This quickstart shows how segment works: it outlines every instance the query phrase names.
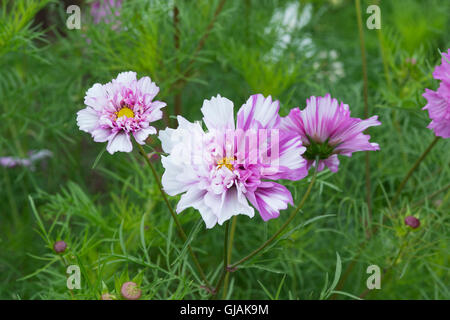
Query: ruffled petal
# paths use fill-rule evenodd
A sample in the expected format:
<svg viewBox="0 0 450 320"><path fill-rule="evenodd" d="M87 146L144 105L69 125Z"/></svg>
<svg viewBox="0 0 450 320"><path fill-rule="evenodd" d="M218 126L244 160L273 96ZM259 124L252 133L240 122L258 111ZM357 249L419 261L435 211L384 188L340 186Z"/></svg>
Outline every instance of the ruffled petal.
<svg viewBox="0 0 450 320"><path fill-rule="evenodd" d="M121 84L126 86L130 85L133 81L136 81L136 72L129 71L127 72L123 72L118 74L117 79L116 77L115 82L121 83Z"/></svg>
<svg viewBox="0 0 450 320"><path fill-rule="evenodd" d="M237 188L234 187L229 189L221 195L221 204L218 208L217 216L218 218L218 224L221 225L228 220L233 216L241 214L248 215L251 219L254 215L254 209L249 205L247 200Z"/></svg>
<svg viewBox="0 0 450 320"><path fill-rule="evenodd" d="M144 95L148 95L149 96L145 98L148 98L153 99L159 92L159 88L154 82L153 83L149 77L143 77L137 81L137 88L140 92L140 93Z"/></svg>
<svg viewBox="0 0 450 320"><path fill-rule="evenodd" d="M119 132L121 133L118 133L109 140L106 150L111 154L113 154L116 152L131 152L132 150L132 145L129 134L128 134L124 132Z"/></svg>
<svg viewBox="0 0 450 320"><path fill-rule="evenodd" d="M161 182L166 193L172 196L182 193L187 191L191 185L198 183L199 179L196 174L189 165L187 165L177 157L173 155L166 156L162 156L161 159L162 164L165 169Z"/></svg>
<svg viewBox="0 0 450 320"><path fill-rule="evenodd" d="M278 217L280 213L280 210L283 210L287 208L289 204L293 205L293 200L291 194L287 188L277 183L273 182L263 182L255 192L246 194L246 196L252 204L259 212L263 220L266 221Z"/></svg>
<svg viewBox="0 0 450 320"><path fill-rule="evenodd" d="M99 119L98 115L96 111L90 107L81 110L77 112L77 124L80 129L81 130L90 133L96 128L98 127L99 123Z"/></svg>
<svg viewBox="0 0 450 320"><path fill-rule="evenodd" d="M435 69L433 73L434 78L439 80L444 81L450 84L450 50L449 48L447 53L442 53L441 65L435 67Z"/></svg>
<svg viewBox="0 0 450 320"><path fill-rule="evenodd" d="M92 131L92 136L95 142L105 142L109 140L113 134L113 132L109 129L102 128L98 128Z"/></svg>
<svg viewBox="0 0 450 320"><path fill-rule="evenodd" d="M273 101L270 95L266 98L261 94L251 95L247 101L240 109L237 115L237 128L244 130L262 128L272 128L278 125L280 121L280 118L278 114L279 108L279 100Z"/></svg>
<svg viewBox="0 0 450 320"><path fill-rule="evenodd" d="M224 131L228 129L234 129L235 127L234 123L233 104L229 99L217 95L217 97L212 97L211 100L204 100L203 105L201 109L203 115L203 119L209 131Z"/></svg>
<svg viewBox="0 0 450 320"><path fill-rule="evenodd" d="M135 137L136 142L142 145L145 144L145 141L150 134L156 134L157 130L153 127L151 126L145 129L142 129L133 133L134 139Z"/></svg>
<svg viewBox="0 0 450 320"><path fill-rule="evenodd" d="M86 93L86 95L84 99L84 103L88 106L89 106L98 111L102 110L107 104L108 106L108 93L105 86L102 85L98 83L95 83Z"/></svg>

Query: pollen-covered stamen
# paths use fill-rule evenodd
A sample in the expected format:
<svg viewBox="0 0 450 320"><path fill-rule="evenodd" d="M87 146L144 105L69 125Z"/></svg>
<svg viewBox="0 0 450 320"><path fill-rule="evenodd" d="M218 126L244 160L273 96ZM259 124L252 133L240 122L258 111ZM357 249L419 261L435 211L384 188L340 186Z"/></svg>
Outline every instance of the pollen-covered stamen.
<svg viewBox="0 0 450 320"><path fill-rule="evenodd" d="M224 166L230 170L231 171L235 170L233 164L235 160L233 157L225 157L217 162L217 169L219 169L223 167Z"/></svg>
<svg viewBox="0 0 450 320"><path fill-rule="evenodd" d="M128 118L134 118L135 114L134 114L133 110L128 107L123 107L117 112L115 112L115 113L118 119L124 116Z"/></svg>

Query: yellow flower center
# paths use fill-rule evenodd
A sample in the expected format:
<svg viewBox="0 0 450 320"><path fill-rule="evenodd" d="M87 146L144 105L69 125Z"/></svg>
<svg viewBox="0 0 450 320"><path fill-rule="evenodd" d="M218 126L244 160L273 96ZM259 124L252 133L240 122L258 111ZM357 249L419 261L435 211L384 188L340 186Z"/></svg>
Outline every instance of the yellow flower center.
<svg viewBox="0 0 450 320"><path fill-rule="evenodd" d="M120 117L124 116L128 118L134 118L134 113L131 109L127 107L123 107L123 108L119 110L119 111L115 113L117 117L118 118L122 118Z"/></svg>
<svg viewBox="0 0 450 320"><path fill-rule="evenodd" d="M217 162L217 169L219 169L223 167L224 166L230 170L231 171L233 171L234 167L233 166L234 158L228 158L226 157L221 160Z"/></svg>

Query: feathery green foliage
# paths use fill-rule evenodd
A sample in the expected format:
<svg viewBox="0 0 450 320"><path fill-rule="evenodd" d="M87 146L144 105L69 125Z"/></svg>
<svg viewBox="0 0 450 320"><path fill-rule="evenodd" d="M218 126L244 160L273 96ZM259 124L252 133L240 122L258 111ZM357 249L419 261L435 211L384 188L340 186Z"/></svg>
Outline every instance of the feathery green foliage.
<svg viewBox="0 0 450 320"><path fill-rule="evenodd" d="M198 119L203 100L219 93L240 105L250 94L261 93L280 100L282 116L295 106L303 108L307 97L328 93L349 105L354 116L363 117L361 60L355 11L352 1L227 0L220 11L221 0L177 1L124 0L117 27L104 23L94 24L89 14L89 3L82 3L82 30L67 30L65 3L46 0L7 0L0 7L0 156L25 157L30 150L49 149L54 155L33 167L0 168L0 299L98 299L107 291L120 299L120 285L131 279L140 284L144 299L206 299L210 295L201 286L201 278L189 255L186 244L181 241L151 173L137 153L108 155L103 144L95 143L76 127L76 112L83 107L84 93L95 83L105 83L122 71L134 70L141 76L150 76L161 89L159 99L169 103L164 112L174 116L176 95L181 95L182 114L189 120ZM339 173L324 171L319 174L311 196L287 233L258 256L246 262L231 277L227 299L355 299L366 290L367 266L374 264L391 269L391 274L382 280L382 288L368 293L366 299L446 299L450 298L449 281L450 143L442 138L409 181L397 204L390 203L397 187L411 165L433 139L422 95L425 88L437 88L431 74L443 51L450 47L450 4L445 1L381 1L382 30L365 30L369 78L369 114L379 114L382 126L370 130L372 140L380 144L381 151L371 154L373 213L370 221L365 200L364 153L357 153L351 158L342 157ZM178 215L209 280L215 284L222 270L223 226L207 231L197 211L189 209ZM231 260L237 261L258 246L280 227L289 214L290 208L277 219L264 222L257 215L252 219L239 215ZM73 264L81 266L82 288L69 291L66 286L66 267ZM282 12L293 3L298 3L298 23L292 27L283 24ZM306 180L286 183L297 204L309 184ZM403 221L408 214L419 217L422 225L418 230L409 232ZM52 247L56 240L63 240L69 245L65 253L57 256ZM158 150L157 138L153 138L146 150ZM179 10L178 21L174 26L174 5ZM362 1L364 20L366 7L374 1ZM170 122L168 118L158 124L161 129ZM157 171L162 174L162 166L156 161ZM355 266L345 274L353 260ZM371 235L368 228L378 230Z"/></svg>

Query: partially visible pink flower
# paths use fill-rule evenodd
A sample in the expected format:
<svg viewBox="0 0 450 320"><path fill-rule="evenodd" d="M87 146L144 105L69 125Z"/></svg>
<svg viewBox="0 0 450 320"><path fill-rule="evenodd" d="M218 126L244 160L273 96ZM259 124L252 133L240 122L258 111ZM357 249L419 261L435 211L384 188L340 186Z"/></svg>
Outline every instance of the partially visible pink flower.
<svg viewBox="0 0 450 320"><path fill-rule="evenodd" d="M307 99L306 108L302 110L295 108L290 111L289 115L283 118L281 124L282 128L291 134L300 137L304 146L306 147L306 152L302 155L307 159L308 169L315 164L317 158L319 159L318 172L327 167L333 172L337 172L339 163L338 155L351 156L353 152L379 150L379 144L369 142L370 136L362 133L369 127L380 125L377 115L365 120L350 117L350 112L348 104L340 103L328 94L324 97L317 97L313 96Z"/></svg>
<svg viewBox="0 0 450 320"><path fill-rule="evenodd" d="M212 228L217 224L221 225L234 215L243 214L254 217L254 207L258 211L264 221L278 217L281 211L294 202L288 188L270 180L286 179L299 180L307 175L306 162L302 157L304 150L299 137L289 137L280 130L279 102L258 94L250 97L237 113L237 121L234 120L233 103L220 95L204 101L202 109L203 119L208 131L205 132L199 123L192 123L178 115L179 128L160 131L159 136L164 151L169 156L162 156L162 163L165 169L162 182L165 191L171 196L182 194L176 209L178 214L189 207L197 209L205 222L207 228Z"/></svg>
<svg viewBox="0 0 450 320"><path fill-rule="evenodd" d="M443 52L442 54L441 65L435 67L435 69L433 73L434 78L445 82L450 83L450 47L447 52L447 53Z"/></svg>
<svg viewBox="0 0 450 320"><path fill-rule="evenodd" d="M90 13L93 18L94 24L98 24L103 21L108 24L115 21L114 16L120 16L120 9L122 5L122 0L98 0L91 3Z"/></svg>
<svg viewBox="0 0 450 320"><path fill-rule="evenodd" d="M25 158L12 157L8 156L6 157L0 157L0 165L7 168L11 168L19 166L29 167L32 164L30 160Z"/></svg>
<svg viewBox="0 0 450 320"><path fill-rule="evenodd" d="M95 142L104 142L108 141L107 150L111 155L117 151L124 152L132 152L132 143L130 137L131 133L138 144L144 144L147 137L151 134L156 134L156 129L150 123L162 118L162 113L161 109L167 104L160 101L152 101L159 91L159 89L149 77L143 77L137 81L136 72L121 72L116 78L104 85L97 83L87 91L84 102L88 107L77 112L77 123L80 129L91 134Z"/></svg>
<svg viewBox="0 0 450 320"><path fill-rule="evenodd" d="M34 168L34 163L39 160L52 156L52 152L48 150L44 149L43 150L37 151L30 151L27 158L11 157L10 156L4 157L0 157L0 165L7 168L11 168L20 166Z"/></svg>
<svg viewBox="0 0 450 320"><path fill-rule="evenodd" d="M437 66L436 67L433 73L435 79L441 80L439 87L436 91L425 89L423 96L427 100L427 104L422 110L428 110L429 116L432 121L427 128L432 129L436 135L445 138L450 138L450 48L448 52L442 54L442 60L441 65Z"/></svg>

